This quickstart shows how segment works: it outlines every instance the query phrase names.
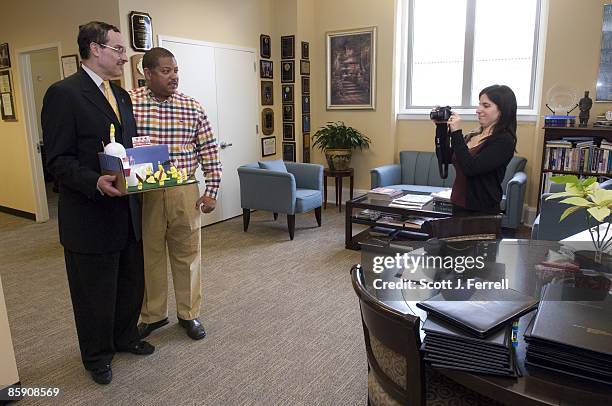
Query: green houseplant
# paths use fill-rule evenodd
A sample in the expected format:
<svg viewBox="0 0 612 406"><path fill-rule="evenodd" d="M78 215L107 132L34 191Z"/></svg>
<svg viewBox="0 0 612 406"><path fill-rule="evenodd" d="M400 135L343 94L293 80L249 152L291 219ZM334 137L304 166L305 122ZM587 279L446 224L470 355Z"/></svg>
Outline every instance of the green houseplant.
<svg viewBox="0 0 612 406"><path fill-rule="evenodd" d="M361 150L369 148L371 140L353 127L347 126L341 121L336 122L328 122L326 126L320 128L313 136L313 146L324 152L330 169L337 170L344 170L349 168L352 155L352 150L358 148Z"/></svg>
<svg viewBox="0 0 612 406"><path fill-rule="evenodd" d="M602 222L606 221L612 212L612 190L602 189L594 176L584 179L578 179L576 175L551 176L551 181L561 184L565 184L565 191L551 194L547 199L552 199L565 198L560 202L570 205L562 214L559 221L562 221L570 215L578 211L584 210L585 216L585 221L595 248L595 253L594 258L595 262L601 263L606 251L612 246L612 233L610 233L610 221L605 229L605 232L601 232L599 226ZM595 231L593 231L593 226L597 226Z"/></svg>

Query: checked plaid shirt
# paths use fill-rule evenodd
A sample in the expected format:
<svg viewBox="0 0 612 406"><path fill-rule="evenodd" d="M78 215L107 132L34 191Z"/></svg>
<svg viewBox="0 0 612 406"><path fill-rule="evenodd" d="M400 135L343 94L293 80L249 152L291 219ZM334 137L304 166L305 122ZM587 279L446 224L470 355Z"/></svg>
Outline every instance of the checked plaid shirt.
<svg viewBox="0 0 612 406"><path fill-rule="evenodd" d="M129 91L133 106L133 113L137 123L137 136L149 136L151 144L167 144L171 160L178 163L178 169L186 168L189 176L193 176L199 162L205 177L206 185L204 194L209 197L216 198L220 186L222 167L219 156L219 147L203 107L194 99L177 91L163 102L157 101L149 88L145 86Z"/></svg>

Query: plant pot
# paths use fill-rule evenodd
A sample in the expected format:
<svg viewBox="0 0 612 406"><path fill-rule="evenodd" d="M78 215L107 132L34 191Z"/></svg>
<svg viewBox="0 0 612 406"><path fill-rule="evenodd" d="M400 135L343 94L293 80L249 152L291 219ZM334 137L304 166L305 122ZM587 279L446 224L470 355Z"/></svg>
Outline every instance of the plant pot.
<svg viewBox="0 0 612 406"><path fill-rule="evenodd" d="M352 155L352 149L326 149L325 152L326 159L328 163L329 168L333 170L346 170L350 168L350 163Z"/></svg>

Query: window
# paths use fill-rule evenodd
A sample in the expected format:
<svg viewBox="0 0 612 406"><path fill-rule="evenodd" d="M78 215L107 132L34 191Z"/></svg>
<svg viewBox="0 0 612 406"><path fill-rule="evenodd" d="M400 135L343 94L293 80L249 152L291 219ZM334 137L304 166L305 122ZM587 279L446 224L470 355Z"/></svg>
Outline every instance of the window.
<svg viewBox="0 0 612 406"><path fill-rule="evenodd" d="M472 109L478 105L478 94L484 87L494 84L505 84L511 87L516 94L519 108L529 110L534 108L540 0L406 0L408 9L404 19L406 29L404 82L405 86L403 110L428 109L435 105L450 105L456 108Z"/></svg>

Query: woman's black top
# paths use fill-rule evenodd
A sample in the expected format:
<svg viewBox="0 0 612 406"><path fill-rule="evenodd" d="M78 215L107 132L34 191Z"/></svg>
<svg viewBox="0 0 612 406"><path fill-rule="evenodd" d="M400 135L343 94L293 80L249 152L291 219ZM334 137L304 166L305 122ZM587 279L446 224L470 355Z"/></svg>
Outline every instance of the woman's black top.
<svg viewBox="0 0 612 406"><path fill-rule="evenodd" d="M500 213L500 204L503 194L501 184L504 178L507 166L514 154L516 142L511 135L502 133L490 136L480 144L477 153L472 156L460 129L451 133L451 142L456 162L455 169L462 172L466 177L465 192L465 209L479 212L495 214Z"/></svg>

